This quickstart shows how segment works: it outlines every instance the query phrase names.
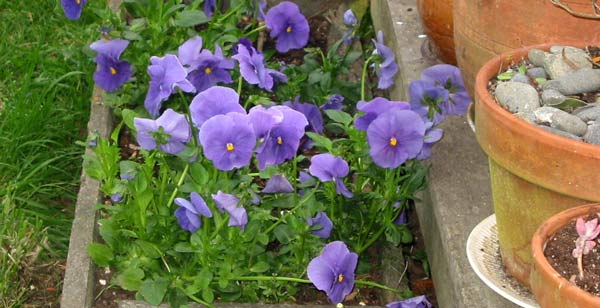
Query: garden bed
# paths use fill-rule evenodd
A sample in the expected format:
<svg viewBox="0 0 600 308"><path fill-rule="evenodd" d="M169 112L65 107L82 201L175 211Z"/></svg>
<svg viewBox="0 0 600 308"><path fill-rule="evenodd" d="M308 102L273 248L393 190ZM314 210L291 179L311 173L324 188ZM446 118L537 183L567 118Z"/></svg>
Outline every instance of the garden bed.
<svg viewBox="0 0 600 308"><path fill-rule="evenodd" d="M95 192L87 191L92 193L90 194L95 196L98 196L96 199L96 200L93 201L93 204L95 204L102 200L98 197L99 193L98 195L98 192ZM83 192L85 188L83 184L82 186L82 190ZM85 182L86 181L85 177L83 181L85 185ZM397 279L398 275L397 275L393 278L396 279ZM389 273L389 271L387 270L384 272ZM89 264L89 257L87 261ZM82 252L85 254L85 251ZM89 271L84 271L87 272L89 273ZM97 183L93 183L91 184L95 184ZM66 281L65 284L67 284ZM107 135L106 133L105 135ZM84 259L86 258L82 258ZM85 261L87 260L83 260Z"/></svg>

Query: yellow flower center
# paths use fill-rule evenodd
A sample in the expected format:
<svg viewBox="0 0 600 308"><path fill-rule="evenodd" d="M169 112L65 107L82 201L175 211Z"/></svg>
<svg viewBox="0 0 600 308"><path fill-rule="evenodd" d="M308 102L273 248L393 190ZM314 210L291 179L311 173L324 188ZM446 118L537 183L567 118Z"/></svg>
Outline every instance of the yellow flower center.
<svg viewBox="0 0 600 308"><path fill-rule="evenodd" d="M389 143L390 145L395 147L397 144L397 139L395 137L391 137L389 141Z"/></svg>
<svg viewBox="0 0 600 308"><path fill-rule="evenodd" d="M208 68L204 68L206 69L204 70L206 74L211 74L212 73L212 69L210 67L206 67Z"/></svg>
<svg viewBox="0 0 600 308"><path fill-rule="evenodd" d="M283 141L281 137L279 137L281 136L277 137L277 144L279 145L283 144Z"/></svg>
<svg viewBox="0 0 600 308"><path fill-rule="evenodd" d="M344 280L344 276L341 274L339 274L337 278L338 283L342 283Z"/></svg>
<svg viewBox="0 0 600 308"><path fill-rule="evenodd" d="M115 68L111 67L110 66L110 71L112 75L116 75L117 74L117 70Z"/></svg>
<svg viewBox="0 0 600 308"><path fill-rule="evenodd" d="M234 150L235 148L233 144L231 143L227 143L226 146L227 151L230 152Z"/></svg>
<svg viewBox="0 0 600 308"><path fill-rule="evenodd" d="M286 32L289 33L293 32L292 31L292 27L290 26L289 26L286 28Z"/></svg>
<svg viewBox="0 0 600 308"><path fill-rule="evenodd" d="M76 0L76 2L78 5L81 4L81 0Z"/></svg>

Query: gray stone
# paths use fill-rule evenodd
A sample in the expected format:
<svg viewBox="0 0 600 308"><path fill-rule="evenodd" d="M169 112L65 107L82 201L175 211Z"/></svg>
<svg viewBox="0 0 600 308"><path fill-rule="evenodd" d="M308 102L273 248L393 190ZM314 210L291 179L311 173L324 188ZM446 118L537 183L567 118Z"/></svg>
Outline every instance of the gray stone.
<svg viewBox="0 0 600 308"><path fill-rule="evenodd" d="M540 78L542 78L547 79L548 77L546 72L543 67L531 67L533 68L529 68L526 72L527 76L528 76L533 79Z"/></svg>
<svg viewBox="0 0 600 308"><path fill-rule="evenodd" d="M546 85L547 83L552 82L556 82L558 91L565 95L570 95L579 94L587 92L592 92L600 89L600 70L597 70L589 68L585 68L578 71L563 76L552 81L547 82L543 84L542 88L546 89L551 86Z"/></svg>
<svg viewBox="0 0 600 308"><path fill-rule="evenodd" d="M556 80L547 80L547 81L541 84L540 87L543 90L553 89L554 90L559 90L560 86L560 82Z"/></svg>
<svg viewBox="0 0 600 308"><path fill-rule="evenodd" d="M600 145L600 124L593 124L588 126L588 129L586 133L583 137L584 141L591 144Z"/></svg>
<svg viewBox="0 0 600 308"><path fill-rule="evenodd" d="M545 57L542 65L552 80L577 71L584 68L591 68L592 64L589 60L586 52L578 48L568 47L564 47L557 53L550 54Z"/></svg>
<svg viewBox="0 0 600 308"><path fill-rule="evenodd" d="M535 118L535 122L538 124L543 124L550 125L552 122L552 115L558 112L565 112L561 110L553 107L544 106L544 107L537 108L533 113L534 113Z"/></svg>
<svg viewBox="0 0 600 308"><path fill-rule="evenodd" d="M523 83L530 84L530 80L528 76L525 75L520 73L516 73L510 80L510 81L515 82L519 82Z"/></svg>
<svg viewBox="0 0 600 308"><path fill-rule="evenodd" d="M552 106L557 105L563 102L563 101L567 99L567 97L557 90L553 89L546 89L548 90L543 90L541 96L542 103L543 105Z"/></svg>
<svg viewBox="0 0 600 308"><path fill-rule="evenodd" d="M536 115L532 112L521 112L513 114L527 122L534 124L536 123Z"/></svg>
<svg viewBox="0 0 600 308"><path fill-rule="evenodd" d="M584 121L585 122L594 121L598 121L600 118L600 104L592 104L578 108L571 113Z"/></svg>
<svg viewBox="0 0 600 308"><path fill-rule="evenodd" d="M541 125L537 126L539 127L554 134L578 141L582 141L582 138L580 137L569 133L552 127Z"/></svg>
<svg viewBox="0 0 600 308"><path fill-rule="evenodd" d="M540 107L540 102L537 90L532 86L528 84L508 81L508 82L499 83L496 88L495 94L498 101L502 106L513 113L522 112L531 112Z"/></svg>
<svg viewBox="0 0 600 308"><path fill-rule="evenodd" d="M530 49L528 53L528 58L531 63L535 66L543 67L545 59L548 53L542 50L536 49Z"/></svg>
<svg viewBox="0 0 600 308"><path fill-rule="evenodd" d="M563 111L559 112L555 112L552 116L551 127L558 129L565 132L578 136L582 136L586 133L587 129L587 124L580 119L579 117L575 116Z"/></svg>

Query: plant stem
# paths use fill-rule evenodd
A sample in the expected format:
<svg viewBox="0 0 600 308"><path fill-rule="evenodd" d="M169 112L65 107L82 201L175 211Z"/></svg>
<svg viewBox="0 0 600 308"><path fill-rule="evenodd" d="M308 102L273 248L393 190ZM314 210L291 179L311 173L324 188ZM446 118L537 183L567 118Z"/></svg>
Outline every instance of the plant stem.
<svg viewBox="0 0 600 308"><path fill-rule="evenodd" d="M209 308L215 308L217 307L207 302L200 299L192 294L189 293L184 290L183 288L179 287L179 289L191 299L202 305L203 305Z"/></svg>
<svg viewBox="0 0 600 308"><path fill-rule="evenodd" d="M272 231L275 227L282 223L284 218L285 218L294 212L298 208L306 202L315 192L319 186L319 184L318 183L312 191L311 191L309 195L308 195L289 211L278 219L278 220L269 227L264 233L267 234Z"/></svg>
<svg viewBox="0 0 600 308"><path fill-rule="evenodd" d="M309 281L311 280L291 277L264 276L241 276L239 277L233 277L229 280L244 281L283 281L303 283L309 284L313 282ZM362 285L374 287L396 293L402 293L402 291L397 289L393 288L380 284L371 281L361 280L355 280L355 285Z"/></svg>
<svg viewBox="0 0 600 308"><path fill-rule="evenodd" d="M285 281L292 282L305 283L309 284L313 282L309 281L311 280L298 278L288 277L266 276L241 276L239 277L233 277L229 279L231 280L242 281Z"/></svg>
<svg viewBox="0 0 600 308"><path fill-rule="evenodd" d="M361 78L361 100L364 101L365 99L365 91L367 72L369 63L372 61L373 57L372 55L371 57L367 58L367 59L364 64L363 67Z"/></svg>
<svg viewBox="0 0 600 308"><path fill-rule="evenodd" d="M245 37L250 36L250 35L261 31L265 29L266 29L266 25L262 25L252 30L245 34L244 35Z"/></svg>
<svg viewBox="0 0 600 308"><path fill-rule="evenodd" d="M170 207L174 200L178 192L180 186L182 185L185 178L189 170L189 168L190 164L186 164L181 176L179 179L177 184L172 194L171 195L169 200L167 204L167 208L171 208Z"/></svg>
<svg viewBox="0 0 600 308"><path fill-rule="evenodd" d="M238 95L241 95L243 79L241 75L240 76L238 79L237 92ZM246 108L247 108L247 106L243 106Z"/></svg>
<svg viewBox="0 0 600 308"><path fill-rule="evenodd" d="M358 285L364 285L378 288L395 293L399 294L403 291L393 288L380 284L371 281L361 280L355 280L355 284Z"/></svg>

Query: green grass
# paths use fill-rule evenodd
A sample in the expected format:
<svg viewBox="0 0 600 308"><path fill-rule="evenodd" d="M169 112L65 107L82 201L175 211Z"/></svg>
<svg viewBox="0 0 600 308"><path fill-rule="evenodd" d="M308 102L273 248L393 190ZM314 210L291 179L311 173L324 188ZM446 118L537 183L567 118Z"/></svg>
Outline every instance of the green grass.
<svg viewBox="0 0 600 308"><path fill-rule="evenodd" d="M28 298L28 278L23 267L35 267L36 262L65 258L66 254L80 174L82 147L75 145L75 141L86 139L85 126L87 122L92 88L92 73L96 65L82 50L100 36L93 9L105 6L104 1L90 1L81 20L71 21L65 18L58 0L23 1L0 0L0 81L0 307L20 307Z"/></svg>

